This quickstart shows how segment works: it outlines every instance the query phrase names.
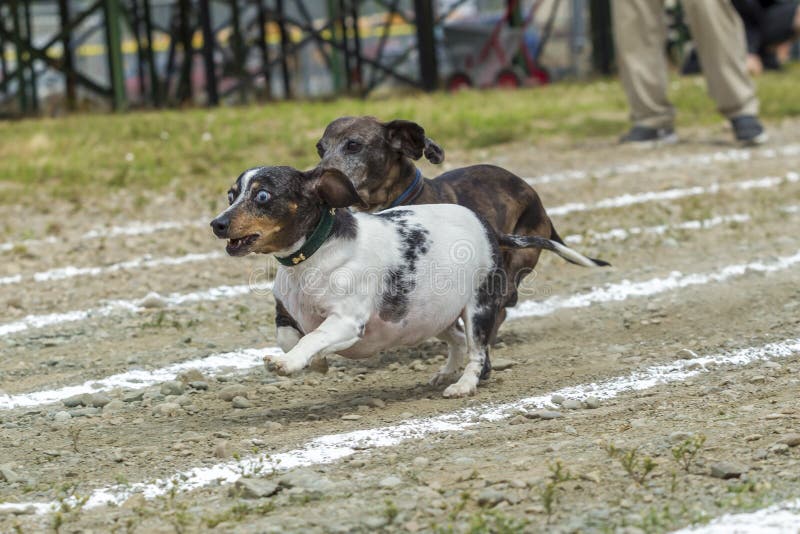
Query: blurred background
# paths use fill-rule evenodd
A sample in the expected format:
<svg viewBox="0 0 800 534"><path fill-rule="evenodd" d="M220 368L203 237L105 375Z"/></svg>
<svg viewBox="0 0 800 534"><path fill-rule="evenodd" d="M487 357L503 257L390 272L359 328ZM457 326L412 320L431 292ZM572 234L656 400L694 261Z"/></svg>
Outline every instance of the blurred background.
<svg viewBox="0 0 800 534"><path fill-rule="evenodd" d="M3 0L0 4L0 112L5 116L37 114L54 115L71 110L145 108L249 103L274 99L325 98L341 95L363 96L417 90L536 86L613 72L613 54L609 0L53 0ZM690 39L676 2L667 2L665 16L670 17L670 54L678 65Z"/></svg>

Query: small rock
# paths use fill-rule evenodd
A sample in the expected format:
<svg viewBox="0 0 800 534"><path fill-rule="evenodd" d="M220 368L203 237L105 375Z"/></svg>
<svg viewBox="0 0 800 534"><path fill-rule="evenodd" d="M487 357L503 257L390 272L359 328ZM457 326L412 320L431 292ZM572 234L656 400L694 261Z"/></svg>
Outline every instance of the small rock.
<svg viewBox="0 0 800 534"><path fill-rule="evenodd" d="M4 480L9 483L23 482L25 478L15 472L9 464L0 465L0 479Z"/></svg>
<svg viewBox="0 0 800 534"><path fill-rule="evenodd" d="M685 348L678 351L677 356L680 359L686 360L698 358L699 357L694 351Z"/></svg>
<svg viewBox="0 0 800 534"><path fill-rule="evenodd" d="M543 419L547 420L554 419L562 417L562 414L560 412L551 410L537 410L532 412L528 412L525 416L531 419Z"/></svg>
<svg viewBox="0 0 800 534"><path fill-rule="evenodd" d="M766 382L766 377L761 375L757 375L750 378L749 382L755 384L761 384Z"/></svg>
<svg viewBox="0 0 800 534"><path fill-rule="evenodd" d="M750 442L759 440L763 438L764 437L760 434L752 434L747 436L743 439L747 442Z"/></svg>
<svg viewBox="0 0 800 534"><path fill-rule="evenodd" d="M273 421L268 421L263 424L263 425L266 430L270 432L276 432L282 429L284 427L281 423Z"/></svg>
<svg viewBox="0 0 800 534"><path fill-rule="evenodd" d="M271 480L251 478L240 478L234 485L234 494L246 499L257 499L271 496L279 491L279 485Z"/></svg>
<svg viewBox="0 0 800 534"><path fill-rule="evenodd" d="M177 376L177 380L181 381L183 383L191 386L192 382L202 381L206 381L206 377L199 370L195 369L190 369L181 373Z"/></svg>
<svg viewBox="0 0 800 534"><path fill-rule="evenodd" d="M595 483L595 484L600 483L600 478L599 474L595 471L591 471L593 472L583 473L580 475L580 479Z"/></svg>
<svg viewBox="0 0 800 534"><path fill-rule="evenodd" d="M493 507L504 501L508 501L508 497L501 491L491 488L485 488L478 494L477 501L480 506L487 507Z"/></svg>
<svg viewBox="0 0 800 534"><path fill-rule="evenodd" d="M113 400L109 396L103 393L98 392L91 395L90 402L91 406L97 408L103 408Z"/></svg>
<svg viewBox="0 0 800 534"><path fill-rule="evenodd" d="M232 399L232 404L233 408L240 409L244 409L252 407L252 403L246 398L241 396L237 396Z"/></svg>
<svg viewBox="0 0 800 534"><path fill-rule="evenodd" d="M557 394L551 397L551 402L556 405L560 405L564 402L565 398L561 395Z"/></svg>
<svg viewBox="0 0 800 534"><path fill-rule="evenodd" d="M410 369L414 371L423 371L427 369L427 366L420 360L418 359L413 361L410 365Z"/></svg>
<svg viewBox="0 0 800 534"><path fill-rule="evenodd" d="M362 416L357 414L345 414L341 416L341 420L351 421L361 420Z"/></svg>
<svg viewBox="0 0 800 534"><path fill-rule="evenodd" d="M54 419L55 423L64 423L69 422L69 421L72 417L70 413L66 411L60 411L55 414Z"/></svg>
<svg viewBox="0 0 800 534"><path fill-rule="evenodd" d="M131 510L136 509L142 509L146 506L147 502L143 494L139 493L136 493L129 498L122 504L122 508Z"/></svg>
<svg viewBox="0 0 800 534"><path fill-rule="evenodd" d="M227 441L222 440L217 442L214 449L213 453L214 457L219 458L227 458L231 456L230 447Z"/></svg>
<svg viewBox="0 0 800 534"><path fill-rule="evenodd" d="M125 403L118 399L112 400L103 407L103 413L116 413L120 411L125 408Z"/></svg>
<svg viewBox="0 0 800 534"><path fill-rule="evenodd" d="M768 456L768 452L766 449L760 448L762 449L756 449L753 453L752 458L755 460L763 460L767 458Z"/></svg>
<svg viewBox="0 0 800 534"><path fill-rule="evenodd" d="M161 295L155 292L151 292L139 301L139 306L143 308L150 309L164 308L166 306L166 302Z"/></svg>
<svg viewBox="0 0 800 534"><path fill-rule="evenodd" d="M308 370L321 374L326 374L329 370L329 363L326 356L315 356L311 361L308 366Z"/></svg>
<svg viewBox="0 0 800 534"><path fill-rule="evenodd" d="M391 475L380 480L378 484L381 488L389 489L394 488L402 484L402 480L399 477Z"/></svg>
<svg viewBox="0 0 800 534"><path fill-rule="evenodd" d="M528 423L529 420L525 415L519 414L509 419L509 421L508 421L510 425L517 425L524 424Z"/></svg>
<svg viewBox="0 0 800 534"><path fill-rule="evenodd" d="M278 482L280 486L288 488L297 488L309 492L320 493L324 494L329 493L336 488L336 484L318 473L307 469L297 469L288 472L279 478Z"/></svg>
<svg viewBox="0 0 800 534"><path fill-rule="evenodd" d="M416 457L412 462L413 466L417 468L425 468L430 464L430 460L428 458L419 456L421 457Z"/></svg>
<svg viewBox="0 0 800 534"><path fill-rule="evenodd" d="M144 390L135 390L126 393L123 395L122 400L124 402L137 402L142 400L144 395Z"/></svg>
<svg viewBox="0 0 800 534"><path fill-rule="evenodd" d="M161 394L166 396L169 395L177 396L183 394L185 390L185 386L183 382L174 380L162 383L160 389Z"/></svg>
<svg viewBox="0 0 800 534"><path fill-rule="evenodd" d="M782 436L776 443L787 445L789 447L795 447L800 445L800 433L793 433Z"/></svg>
<svg viewBox="0 0 800 534"><path fill-rule="evenodd" d="M206 382L201 380L199 381L192 381L188 383L188 385L191 389L198 390L202 390L204 391L209 389L209 384Z"/></svg>
<svg viewBox="0 0 800 534"><path fill-rule="evenodd" d="M491 360L491 366L493 370L498 371L502 371L510 368L519 363L513 360L501 358Z"/></svg>
<svg viewBox="0 0 800 534"><path fill-rule="evenodd" d="M383 408L387 405L386 404L382 399L378 398L370 398L367 402L368 405L375 408Z"/></svg>
<svg viewBox="0 0 800 534"><path fill-rule="evenodd" d="M176 403L166 402L157 406L155 410L158 414L169 417L172 417L177 415L183 411L180 405Z"/></svg>
<svg viewBox="0 0 800 534"><path fill-rule="evenodd" d="M578 431L572 426L570 425L566 425L564 428L564 430L567 434L574 435L578 435Z"/></svg>
<svg viewBox="0 0 800 534"><path fill-rule="evenodd" d="M221 389L218 395L221 400L228 401L232 401L236 397L248 397L248 390L245 386L238 384L227 386Z"/></svg>
<svg viewBox="0 0 800 534"><path fill-rule="evenodd" d="M7 515L12 515L16 516L23 515L32 515L36 514L36 508L32 505L24 507L17 507L17 506L5 508L0 508L0 517Z"/></svg>
<svg viewBox="0 0 800 534"><path fill-rule="evenodd" d="M576 399L566 399L562 404L562 408L567 409L574 410L583 408L583 405L581 401Z"/></svg>
<svg viewBox="0 0 800 534"><path fill-rule="evenodd" d="M600 407L600 401L597 397L591 396L593 397L589 397L584 401L587 409L596 409Z"/></svg>
<svg viewBox="0 0 800 534"><path fill-rule="evenodd" d="M80 417L87 417L94 416L100 414L100 409L92 407L86 407L84 408L78 408L70 410L70 414L73 418Z"/></svg>
<svg viewBox="0 0 800 534"><path fill-rule="evenodd" d="M789 454L789 445L782 443L775 443L769 447L769 452L780 455Z"/></svg>
<svg viewBox="0 0 800 534"><path fill-rule="evenodd" d="M716 478L725 479L738 478L743 474L747 472L749 468L746 466L738 463L722 461L713 463L710 467L711 471L711 476Z"/></svg>
<svg viewBox="0 0 800 534"><path fill-rule="evenodd" d="M690 439L695 435L691 432L681 431L675 431L670 434L668 439L672 443L680 443Z"/></svg>
<svg viewBox="0 0 800 534"><path fill-rule="evenodd" d="M82 406L91 406L91 394L87 393L76 395L63 400L64 407L72 408Z"/></svg>

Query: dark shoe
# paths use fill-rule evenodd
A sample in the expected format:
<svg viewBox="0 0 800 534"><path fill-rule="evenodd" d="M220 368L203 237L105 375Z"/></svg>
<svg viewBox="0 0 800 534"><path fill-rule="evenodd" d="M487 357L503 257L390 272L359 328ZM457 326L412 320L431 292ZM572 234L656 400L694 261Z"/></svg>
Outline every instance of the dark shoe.
<svg viewBox="0 0 800 534"><path fill-rule="evenodd" d="M736 140L745 145L752 146L764 144L768 140L768 136L759 120L756 116L748 115L741 115L730 120Z"/></svg>
<svg viewBox="0 0 800 534"><path fill-rule="evenodd" d="M655 146L672 144L676 143L678 139L672 127L652 128L641 126L635 126L626 134L620 138L620 143L626 144L627 143L644 146Z"/></svg>

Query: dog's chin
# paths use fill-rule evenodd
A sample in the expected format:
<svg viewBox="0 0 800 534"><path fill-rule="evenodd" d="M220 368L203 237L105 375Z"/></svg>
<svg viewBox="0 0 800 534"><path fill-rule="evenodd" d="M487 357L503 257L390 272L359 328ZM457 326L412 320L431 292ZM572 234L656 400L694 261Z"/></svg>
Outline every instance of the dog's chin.
<svg viewBox="0 0 800 534"><path fill-rule="evenodd" d="M237 257L246 255L251 252L253 247L260 237L260 234L252 234L236 239L229 239L226 248L226 252L231 256Z"/></svg>

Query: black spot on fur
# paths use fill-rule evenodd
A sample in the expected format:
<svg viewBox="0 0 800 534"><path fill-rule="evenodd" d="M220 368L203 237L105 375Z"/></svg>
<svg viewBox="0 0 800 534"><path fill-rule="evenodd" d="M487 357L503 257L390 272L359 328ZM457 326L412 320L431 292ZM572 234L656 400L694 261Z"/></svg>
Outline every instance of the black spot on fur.
<svg viewBox="0 0 800 534"><path fill-rule="evenodd" d="M491 373L491 365L489 353L490 341L494 331L496 321L505 301L508 288L508 281L501 253L494 230L483 217L477 216L483 226L486 237L491 246L492 262L492 268L478 289L478 298L476 310L472 318L473 335L477 343L484 348L485 356L481 373L480 379L484 380L488 379Z"/></svg>
<svg viewBox="0 0 800 534"><path fill-rule="evenodd" d="M416 287L415 276L419 259L430 250L429 231L422 226L409 221L408 216L413 213L408 210L394 210L375 214L390 222L394 227L400 239L400 250L403 260L401 264L392 267L385 273L379 316L385 321L398 322L407 315L409 296Z"/></svg>
<svg viewBox="0 0 800 534"><path fill-rule="evenodd" d="M393 209L389 211L378 212L373 215L389 221L405 220L408 216L413 213L409 210L403 210Z"/></svg>
<svg viewBox="0 0 800 534"><path fill-rule="evenodd" d="M412 288L409 288L406 279L399 271L392 269L386 272L383 282L383 291L381 294L381 300L379 308L379 316L382 320L390 322L399 322L408 313L408 294Z"/></svg>
<svg viewBox="0 0 800 534"><path fill-rule="evenodd" d="M331 238L339 238L352 240L356 238L357 232L357 220L350 211L340 209L336 211L334 222L331 233Z"/></svg>
<svg viewBox="0 0 800 534"><path fill-rule="evenodd" d="M289 327L293 328L302 334L303 332L296 321L291 316L281 301L276 298L275 314L275 322L276 328L285 327Z"/></svg>

